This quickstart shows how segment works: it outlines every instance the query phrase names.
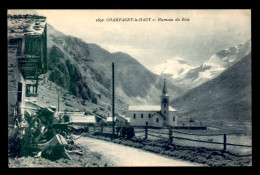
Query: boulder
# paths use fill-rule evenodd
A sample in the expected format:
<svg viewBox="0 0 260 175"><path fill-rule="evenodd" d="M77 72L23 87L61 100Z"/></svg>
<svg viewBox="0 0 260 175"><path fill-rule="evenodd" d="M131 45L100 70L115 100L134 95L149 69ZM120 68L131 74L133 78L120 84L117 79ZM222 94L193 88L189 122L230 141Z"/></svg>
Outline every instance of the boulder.
<svg viewBox="0 0 260 175"><path fill-rule="evenodd" d="M67 142L66 140L62 135L58 134L56 134L51 140L43 144L38 144L38 146L42 148L41 152L39 152L37 156L40 156L47 159L52 160L57 160L61 158L70 159L72 158L68 155L68 154L65 148L66 144L67 146Z"/></svg>

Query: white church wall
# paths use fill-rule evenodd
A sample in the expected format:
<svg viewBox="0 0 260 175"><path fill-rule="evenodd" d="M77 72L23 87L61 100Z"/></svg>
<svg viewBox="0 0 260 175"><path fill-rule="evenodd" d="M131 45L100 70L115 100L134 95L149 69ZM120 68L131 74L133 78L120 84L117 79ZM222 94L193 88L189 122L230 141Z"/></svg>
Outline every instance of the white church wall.
<svg viewBox="0 0 260 175"><path fill-rule="evenodd" d="M130 116L130 125L133 126L145 126L147 121L148 126L153 126L152 115L156 113L157 112L151 111L131 111L127 114ZM143 114L143 118L142 119L141 114ZM135 113L135 117L134 119L134 115ZM149 119L149 115L150 113L150 117Z"/></svg>
<svg viewBox="0 0 260 175"><path fill-rule="evenodd" d="M168 124L170 126L177 126L177 112L175 111L169 111Z"/></svg>
<svg viewBox="0 0 260 175"><path fill-rule="evenodd" d="M158 127L163 127L164 123L164 119L161 115L157 114L153 116L152 119L152 123L153 125L151 126Z"/></svg>

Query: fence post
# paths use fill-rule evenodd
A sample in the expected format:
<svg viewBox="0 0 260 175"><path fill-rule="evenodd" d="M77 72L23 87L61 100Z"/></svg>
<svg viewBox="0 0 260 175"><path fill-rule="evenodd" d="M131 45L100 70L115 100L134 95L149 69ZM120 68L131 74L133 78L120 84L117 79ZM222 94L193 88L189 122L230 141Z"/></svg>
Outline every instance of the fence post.
<svg viewBox="0 0 260 175"><path fill-rule="evenodd" d="M145 131L145 139L147 139L148 135L148 126L146 122Z"/></svg>
<svg viewBox="0 0 260 175"><path fill-rule="evenodd" d="M222 135L224 136L223 139L224 143L223 141L223 153L226 149L226 134Z"/></svg>
<svg viewBox="0 0 260 175"><path fill-rule="evenodd" d="M172 136L172 127L170 125L169 130L169 140L171 144L173 139Z"/></svg>

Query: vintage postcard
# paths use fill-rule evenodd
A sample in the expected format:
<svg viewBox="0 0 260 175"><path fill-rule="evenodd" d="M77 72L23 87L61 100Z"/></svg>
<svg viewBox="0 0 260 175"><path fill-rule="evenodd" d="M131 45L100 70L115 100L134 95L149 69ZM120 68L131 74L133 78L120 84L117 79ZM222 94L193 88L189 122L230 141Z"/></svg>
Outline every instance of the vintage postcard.
<svg viewBox="0 0 260 175"><path fill-rule="evenodd" d="M251 14L251 9L241 9L193 10L189 9L117 10L109 9L105 10L49 9L7 9L8 49L8 164L9 168L24 167L154 167L164 166L168 167L185 166L252 166L252 127Z"/></svg>

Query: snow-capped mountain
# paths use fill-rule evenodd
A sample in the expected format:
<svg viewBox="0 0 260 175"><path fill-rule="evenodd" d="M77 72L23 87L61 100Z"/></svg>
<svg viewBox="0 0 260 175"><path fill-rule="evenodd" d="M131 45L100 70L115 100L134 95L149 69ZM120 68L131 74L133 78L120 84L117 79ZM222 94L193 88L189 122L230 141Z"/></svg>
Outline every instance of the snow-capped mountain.
<svg viewBox="0 0 260 175"><path fill-rule="evenodd" d="M216 77L220 74L225 70L240 60L251 52L251 40L250 40L242 44L220 51L213 55L206 61L204 63L197 67L190 66L185 60L181 59L177 59L167 60L166 62L159 65L153 69L155 73L159 74L162 76L166 76L171 79L174 84L180 87L185 91L186 91Z"/></svg>
<svg viewBox="0 0 260 175"><path fill-rule="evenodd" d="M208 61L204 62L202 66L204 67L208 67L208 69L206 71L202 72L199 78L206 78L206 79L215 77L225 70L226 69L247 55L251 52L251 42L250 40L245 43L234 47L230 47L229 49L223 50L217 53L211 57Z"/></svg>
<svg viewBox="0 0 260 175"><path fill-rule="evenodd" d="M161 75L163 74L169 76L174 79L175 79L181 76L186 74L189 70L195 68L187 63L183 58L177 57L175 58L166 60L166 61L160 64L153 67L152 69L154 73Z"/></svg>

